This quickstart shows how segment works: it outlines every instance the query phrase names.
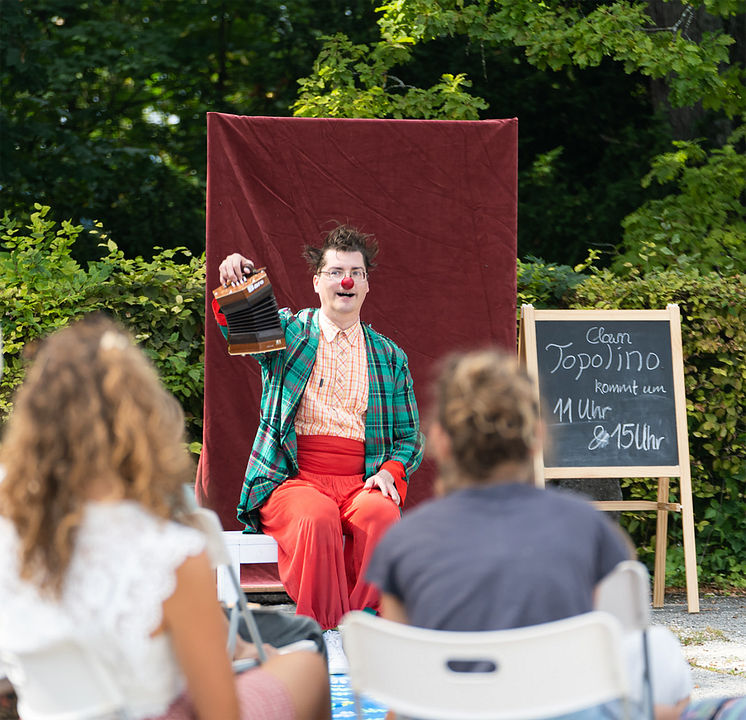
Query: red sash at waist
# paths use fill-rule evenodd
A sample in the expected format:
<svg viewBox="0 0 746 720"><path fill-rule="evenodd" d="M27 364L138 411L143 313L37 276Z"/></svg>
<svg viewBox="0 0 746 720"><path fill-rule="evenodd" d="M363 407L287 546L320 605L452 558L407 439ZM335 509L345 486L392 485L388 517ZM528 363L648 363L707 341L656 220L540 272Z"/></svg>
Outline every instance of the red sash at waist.
<svg viewBox="0 0 746 720"><path fill-rule="evenodd" d="M314 435L297 435L299 469L308 472L327 475L362 475L365 471L365 444L361 441L330 436Z"/></svg>

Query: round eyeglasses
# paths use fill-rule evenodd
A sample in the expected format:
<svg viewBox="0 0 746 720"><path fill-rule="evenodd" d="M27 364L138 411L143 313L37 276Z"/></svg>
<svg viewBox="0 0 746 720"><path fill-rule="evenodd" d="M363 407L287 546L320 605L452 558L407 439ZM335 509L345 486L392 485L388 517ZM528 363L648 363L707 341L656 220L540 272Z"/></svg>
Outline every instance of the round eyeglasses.
<svg viewBox="0 0 746 720"><path fill-rule="evenodd" d="M317 273L327 275L332 281L340 281L348 275L356 282L360 282L366 279L367 275L366 271L359 269L355 269L348 272L338 269L334 269L327 271L322 270Z"/></svg>

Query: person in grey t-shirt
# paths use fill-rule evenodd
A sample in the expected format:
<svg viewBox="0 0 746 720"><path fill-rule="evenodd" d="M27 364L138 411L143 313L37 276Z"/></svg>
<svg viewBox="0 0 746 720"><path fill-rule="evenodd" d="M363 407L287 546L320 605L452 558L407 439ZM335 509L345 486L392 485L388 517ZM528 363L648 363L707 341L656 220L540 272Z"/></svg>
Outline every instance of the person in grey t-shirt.
<svg viewBox="0 0 746 720"><path fill-rule="evenodd" d="M542 432L537 396L530 379L513 358L496 351L479 351L448 358L437 383L436 418L428 433L428 448L438 462L440 473L437 489L442 497L420 505L387 531L375 552L365 577L382 591L381 616L425 628L458 631L482 631L522 627L557 620L592 611L595 586L619 563L635 553L627 535L584 500L533 486L533 455L540 445Z"/></svg>

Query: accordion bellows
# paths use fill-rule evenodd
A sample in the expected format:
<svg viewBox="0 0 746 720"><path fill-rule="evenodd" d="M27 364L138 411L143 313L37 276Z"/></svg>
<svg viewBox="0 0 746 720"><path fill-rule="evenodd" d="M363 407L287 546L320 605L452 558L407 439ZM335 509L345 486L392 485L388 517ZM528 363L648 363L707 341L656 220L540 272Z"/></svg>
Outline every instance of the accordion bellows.
<svg viewBox="0 0 746 720"><path fill-rule="evenodd" d="M260 268L241 283L225 287L221 286L212 292L226 319L228 332L228 352L232 355L247 355L285 349L285 339L280 320L277 303L270 283L265 271Z"/></svg>

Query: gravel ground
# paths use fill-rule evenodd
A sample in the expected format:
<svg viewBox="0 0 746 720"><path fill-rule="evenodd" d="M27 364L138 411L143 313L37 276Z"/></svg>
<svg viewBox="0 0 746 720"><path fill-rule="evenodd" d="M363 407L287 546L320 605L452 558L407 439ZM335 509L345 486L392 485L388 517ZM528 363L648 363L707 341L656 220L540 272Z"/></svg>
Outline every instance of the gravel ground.
<svg viewBox="0 0 746 720"><path fill-rule="evenodd" d="M651 610L652 624L665 626L672 630L681 640L685 654L692 667L694 686L692 699L741 696L746 695L746 596L724 596L702 595L700 599L700 613L688 614L685 594L666 595L664 607Z"/></svg>

